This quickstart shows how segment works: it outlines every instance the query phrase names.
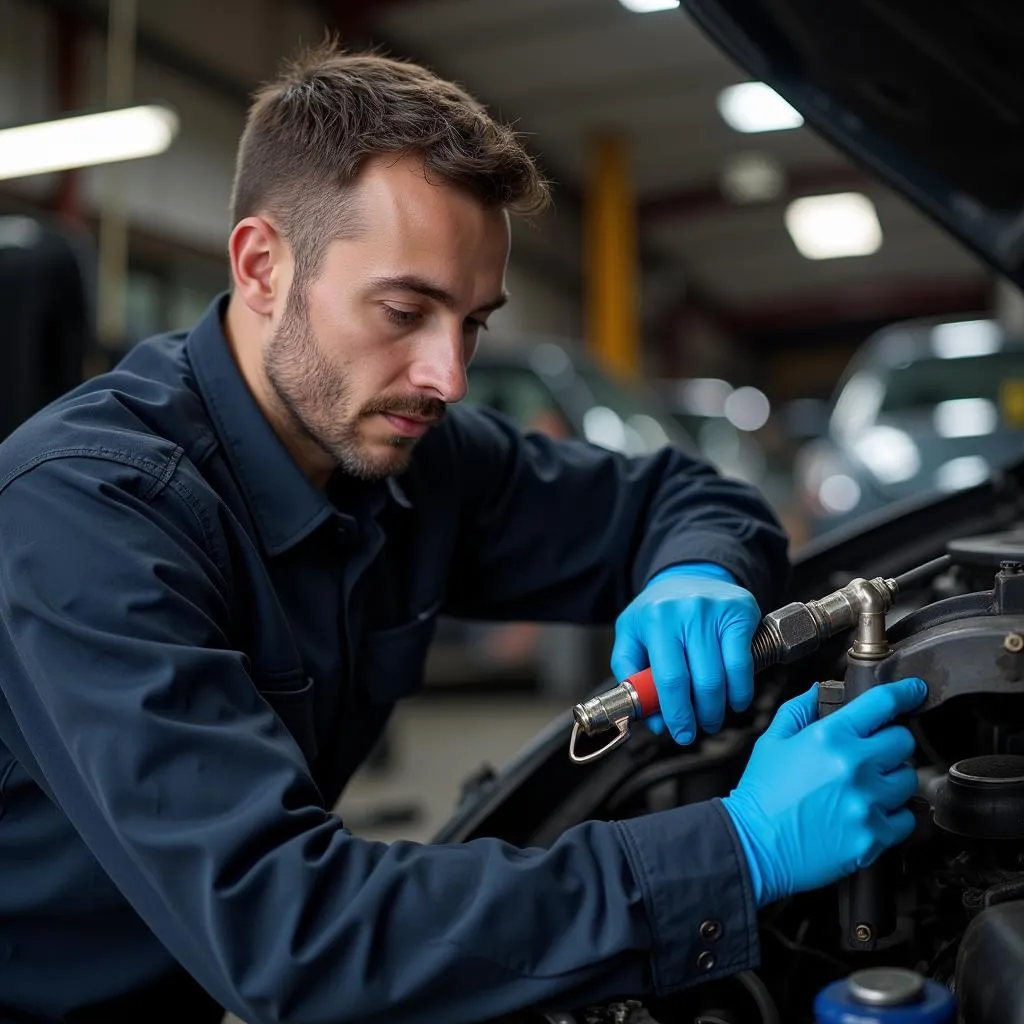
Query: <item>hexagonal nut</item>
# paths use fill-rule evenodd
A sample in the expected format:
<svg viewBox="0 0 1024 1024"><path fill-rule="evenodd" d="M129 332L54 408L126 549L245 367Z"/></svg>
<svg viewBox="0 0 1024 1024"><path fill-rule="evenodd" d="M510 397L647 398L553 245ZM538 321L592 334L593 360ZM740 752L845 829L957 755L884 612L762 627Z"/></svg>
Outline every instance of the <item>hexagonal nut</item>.
<svg viewBox="0 0 1024 1024"><path fill-rule="evenodd" d="M817 624L808 607L802 603L794 602L765 616L765 620L776 639L782 645L778 662L784 664L798 660L816 650L820 643L820 639Z"/></svg>

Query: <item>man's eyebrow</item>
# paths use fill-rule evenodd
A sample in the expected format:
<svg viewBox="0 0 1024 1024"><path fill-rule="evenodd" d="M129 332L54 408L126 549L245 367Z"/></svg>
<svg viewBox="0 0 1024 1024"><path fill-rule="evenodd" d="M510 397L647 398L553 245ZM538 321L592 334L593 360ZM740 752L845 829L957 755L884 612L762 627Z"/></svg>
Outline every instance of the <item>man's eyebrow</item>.
<svg viewBox="0 0 1024 1024"><path fill-rule="evenodd" d="M456 301L453 295L446 290L422 278L407 275L401 276L376 278L370 284L371 291L381 291L390 290L414 292L432 300L450 309L455 307ZM508 300L508 295L503 293L492 300L476 308L474 312L491 312L505 305Z"/></svg>

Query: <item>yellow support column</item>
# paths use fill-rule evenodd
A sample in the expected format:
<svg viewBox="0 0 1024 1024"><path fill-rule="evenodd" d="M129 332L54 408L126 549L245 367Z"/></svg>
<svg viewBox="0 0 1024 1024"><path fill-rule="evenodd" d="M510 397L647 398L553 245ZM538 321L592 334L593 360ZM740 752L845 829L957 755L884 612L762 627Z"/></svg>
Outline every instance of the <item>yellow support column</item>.
<svg viewBox="0 0 1024 1024"><path fill-rule="evenodd" d="M640 335L638 285L638 250L635 203L630 181L628 145L620 135L601 135L591 141L589 172L585 198L584 262L586 277L587 336L592 350L605 367L617 375L631 377L640 373Z"/></svg>

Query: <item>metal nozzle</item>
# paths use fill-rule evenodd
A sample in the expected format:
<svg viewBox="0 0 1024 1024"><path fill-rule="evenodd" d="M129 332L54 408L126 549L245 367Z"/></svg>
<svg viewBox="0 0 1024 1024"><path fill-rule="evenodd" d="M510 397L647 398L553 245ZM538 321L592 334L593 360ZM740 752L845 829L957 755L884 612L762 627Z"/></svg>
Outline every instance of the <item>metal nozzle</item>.
<svg viewBox="0 0 1024 1024"><path fill-rule="evenodd" d="M630 722L642 716L643 712L638 694L629 681L624 681L613 688L573 708L574 725L570 741L570 759L578 763L585 763L603 756L628 738ZM617 730L617 735L605 745L590 754L582 755L577 752L577 741L581 732L591 736L612 729Z"/></svg>
<svg viewBox="0 0 1024 1024"><path fill-rule="evenodd" d="M573 710L574 720L586 734L591 735L613 728L616 722L625 719L635 719L641 716L642 712L635 690L627 681L583 703L576 705Z"/></svg>

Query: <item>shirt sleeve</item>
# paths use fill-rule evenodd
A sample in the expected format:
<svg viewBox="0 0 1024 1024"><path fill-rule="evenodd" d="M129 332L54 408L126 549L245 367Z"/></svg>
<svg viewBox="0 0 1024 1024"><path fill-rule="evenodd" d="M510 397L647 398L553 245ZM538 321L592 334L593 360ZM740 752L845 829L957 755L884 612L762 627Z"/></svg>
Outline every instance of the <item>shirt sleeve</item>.
<svg viewBox="0 0 1024 1024"><path fill-rule="evenodd" d="M749 967L757 956L754 912L741 852L724 814L709 802L626 822L587 822L569 830L548 849L521 849L491 838L446 846L356 839L324 805L297 745L252 684L245 655L228 638L233 584L228 561L217 549L214 523L175 475L152 475L100 459L69 457L43 462L0 492L0 686L26 767L62 809L111 879L165 947L223 1006L251 1024L286 1021L472 1022L530 1006L674 989L702 978ZM724 926L716 939L700 927L706 919ZM699 956L708 942L715 943L716 966Z"/></svg>
<svg viewBox="0 0 1024 1024"><path fill-rule="evenodd" d="M669 445L649 456L631 458L576 440L556 441L539 434L521 435L508 419L489 410L466 408L452 411L452 437L463 496L462 540L450 590L450 611L459 616L598 623L611 622L654 575L670 565L692 561L713 562L728 570L756 599L764 613L782 603L790 575L786 534L762 496L751 486L722 476L712 466Z"/></svg>

